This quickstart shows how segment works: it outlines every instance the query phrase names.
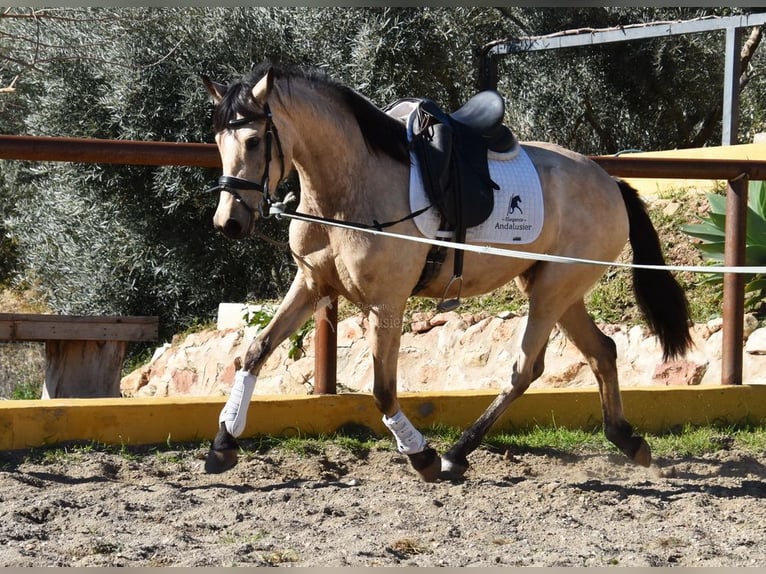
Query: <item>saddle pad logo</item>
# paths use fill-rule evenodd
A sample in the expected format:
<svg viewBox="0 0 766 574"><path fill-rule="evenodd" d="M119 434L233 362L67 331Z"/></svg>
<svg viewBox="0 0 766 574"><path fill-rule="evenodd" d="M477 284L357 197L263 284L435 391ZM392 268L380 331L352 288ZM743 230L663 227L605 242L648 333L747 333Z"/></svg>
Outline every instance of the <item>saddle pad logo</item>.
<svg viewBox="0 0 766 574"><path fill-rule="evenodd" d="M501 154L490 151L488 155L489 160L490 176L501 188L495 191L494 211L484 223L467 229L466 241L472 243L523 244L532 242L538 237L542 227L544 214L541 184L535 168L522 146L517 154ZM413 211L424 208L430 204L425 193L417 160L413 154L410 176L410 206ZM435 238L439 227L440 218L435 209L430 209L413 220L424 237Z"/></svg>

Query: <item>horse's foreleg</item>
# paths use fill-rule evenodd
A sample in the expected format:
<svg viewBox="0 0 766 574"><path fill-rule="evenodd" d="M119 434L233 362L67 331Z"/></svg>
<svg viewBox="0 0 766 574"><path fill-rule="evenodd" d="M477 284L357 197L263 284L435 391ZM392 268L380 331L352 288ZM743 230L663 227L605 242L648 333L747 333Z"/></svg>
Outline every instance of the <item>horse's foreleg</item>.
<svg viewBox="0 0 766 574"><path fill-rule="evenodd" d="M381 305L370 310L368 317L370 325L369 336L374 372L373 395L377 407L383 415L383 422L392 433L397 442L397 448L399 452L408 456L413 467L425 481L432 482L439 478L441 463L438 453L428 445L423 435L414 426L401 409L397 397L397 368L401 330L401 310L395 310L385 305Z"/></svg>
<svg viewBox="0 0 766 574"><path fill-rule="evenodd" d="M562 329L577 348L583 353L598 382L603 414L603 423L606 437L633 461L644 466L650 466L652 457L650 448L643 437L634 433L633 427L624 417L618 380L616 361L616 348L613 340L601 332L588 314L581 300L567 310L559 322Z"/></svg>
<svg viewBox="0 0 766 574"><path fill-rule="evenodd" d="M265 361L276 347L308 320L314 308L315 300L303 280L303 275L299 272L271 321L251 343L245 357L244 367L236 372L230 395L219 416L219 429L206 458L205 469L207 473L220 473L232 468L237 462L238 445L235 439L244 431L247 412L257 376Z"/></svg>
<svg viewBox="0 0 766 574"><path fill-rule="evenodd" d="M476 421L464 431L458 440L442 457L442 478L452 478L462 476L468 468L469 464L466 456L479 447L483 438L500 416L504 413L511 403L523 394L532 382L542 374L546 344L554 321L546 317L535 318L531 307L527 324L523 334L520 350L512 368L510 385L502 391Z"/></svg>

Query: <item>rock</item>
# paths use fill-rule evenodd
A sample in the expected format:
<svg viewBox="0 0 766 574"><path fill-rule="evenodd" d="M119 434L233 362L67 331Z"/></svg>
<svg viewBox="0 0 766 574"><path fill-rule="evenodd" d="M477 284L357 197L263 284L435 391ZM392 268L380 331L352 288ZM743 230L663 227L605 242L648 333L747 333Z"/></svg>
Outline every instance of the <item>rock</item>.
<svg viewBox="0 0 766 574"><path fill-rule="evenodd" d="M747 340L750 335L758 328L758 319L752 314L749 313L744 315L743 326L743 340Z"/></svg>
<svg viewBox="0 0 766 574"><path fill-rule="evenodd" d="M463 364L468 367L480 367L486 365L489 358L490 354L489 350L476 350L468 352L464 355L463 360Z"/></svg>
<svg viewBox="0 0 766 574"><path fill-rule="evenodd" d="M457 313L453 311L443 313L439 313L430 318L429 322L433 328L434 327L444 325L451 321L461 320L461 316Z"/></svg>
<svg viewBox="0 0 766 574"><path fill-rule="evenodd" d="M415 321L411 322L410 327L412 332L418 334L426 333L433 328L433 325L427 320L423 321Z"/></svg>
<svg viewBox="0 0 766 574"><path fill-rule="evenodd" d="M363 325L363 319L360 315L356 315L339 322L337 326L337 347L351 347L355 341L365 337Z"/></svg>
<svg viewBox="0 0 766 574"><path fill-rule="evenodd" d="M138 391L149 383L149 378L146 370L137 369L122 378L120 388L122 396L135 396Z"/></svg>
<svg viewBox="0 0 766 574"><path fill-rule="evenodd" d="M686 360L675 360L677 361L666 362L659 365L655 368L652 378L652 383L668 386L699 385L707 369L707 363L701 364Z"/></svg>
<svg viewBox="0 0 766 574"><path fill-rule="evenodd" d="M743 336L745 341L758 327L758 319L753 314L749 313L744 315L743 320ZM720 331L723 327L723 318L720 317L709 320L706 324L711 334Z"/></svg>
<svg viewBox="0 0 766 574"><path fill-rule="evenodd" d="M669 201L665 206L662 211L666 217L671 217L675 215L682 205L676 201Z"/></svg>
<svg viewBox="0 0 766 574"><path fill-rule="evenodd" d="M746 352L752 355L766 355L766 328L758 328L751 333L746 342L745 347Z"/></svg>
<svg viewBox="0 0 766 574"><path fill-rule="evenodd" d="M713 319L712 319L707 322L707 326L711 333L714 333L722 329L723 323L723 318L718 317Z"/></svg>
<svg viewBox="0 0 766 574"><path fill-rule="evenodd" d="M420 312L416 312L412 314L411 319L412 321L421 322L429 322L430 317L428 313Z"/></svg>

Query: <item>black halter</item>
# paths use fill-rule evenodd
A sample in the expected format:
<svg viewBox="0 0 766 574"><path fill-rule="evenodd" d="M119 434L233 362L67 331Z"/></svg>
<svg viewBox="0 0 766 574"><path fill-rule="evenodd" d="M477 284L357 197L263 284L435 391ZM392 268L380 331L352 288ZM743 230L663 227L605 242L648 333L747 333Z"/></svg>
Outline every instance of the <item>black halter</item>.
<svg viewBox="0 0 766 574"><path fill-rule="evenodd" d="M277 151L280 162L280 176L277 184L284 178L284 156L277 128L273 122L273 117L268 104L265 104L263 113L242 118L231 120L226 124L229 129L238 129L259 120L265 120L264 136L265 158L264 172L260 183L239 177L223 175L218 179L218 185L207 190L206 193L224 191L232 195L234 199L245 207L252 216L257 211L241 197L238 191L243 190L252 190L259 191L263 196L258 208L261 217L266 218L270 217L270 207L272 203L269 193L269 170L272 153L272 141L276 143Z"/></svg>

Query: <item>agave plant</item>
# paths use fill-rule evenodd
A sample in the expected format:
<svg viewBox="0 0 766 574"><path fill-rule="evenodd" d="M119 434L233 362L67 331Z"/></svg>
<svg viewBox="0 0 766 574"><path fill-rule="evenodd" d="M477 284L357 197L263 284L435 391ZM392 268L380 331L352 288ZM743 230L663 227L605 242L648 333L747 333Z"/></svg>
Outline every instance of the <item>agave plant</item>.
<svg viewBox="0 0 766 574"><path fill-rule="evenodd" d="M708 217L702 219L702 223L685 225L681 228L684 233L702 241L697 246L706 259L721 264L724 260L724 250L726 211L726 197L711 192L707 197L710 207ZM766 181L751 181L748 190L748 201L745 256L745 266L766 266ZM766 276L762 274L747 274L745 278L746 307L753 309L758 307L766 294ZM707 277L705 281L718 283L722 282L722 274L716 273Z"/></svg>

